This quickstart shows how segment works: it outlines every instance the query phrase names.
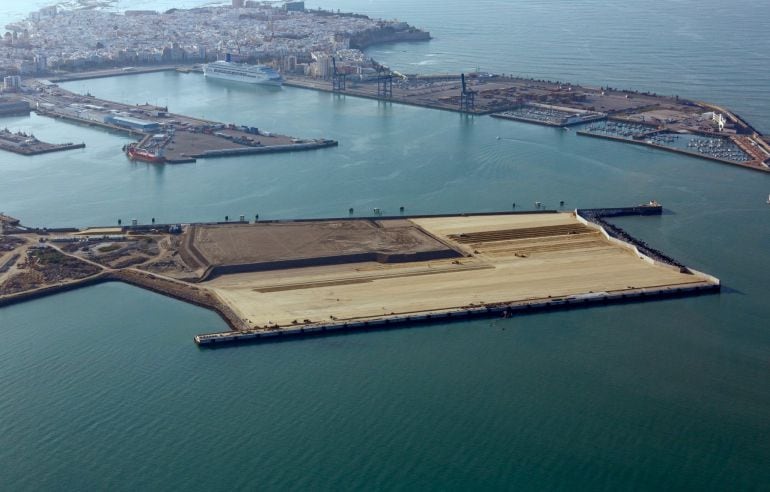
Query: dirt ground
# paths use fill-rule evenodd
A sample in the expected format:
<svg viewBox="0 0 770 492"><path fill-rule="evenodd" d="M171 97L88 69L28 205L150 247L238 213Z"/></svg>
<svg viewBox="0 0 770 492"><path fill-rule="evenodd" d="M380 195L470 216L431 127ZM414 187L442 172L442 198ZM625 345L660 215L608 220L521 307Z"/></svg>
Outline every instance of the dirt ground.
<svg viewBox="0 0 770 492"><path fill-rule="evenodd" d="M621 291L642 288L660 288L705 282L703 277L680 273L677 269L648 263L636 256L631 249L610 242L597 230L583 225L570 213L414 219L414 223L473 256L464 258L395 264L361 263L223 276L203 284L211 288L243 319L253 327L284 326L300 323L363 319L393 314L422 313L475 305L559 297L594 292Z"/></svg>
<svg viewBox="0 0 770 492"><path fill-rule="evenodd" d="M404 220L371 221L367 220L344 221L322 221L262 223L243 225L227 225L193 226L186 234L192 234L193 244L208 265L252 264L279 261L301 260L312 258L328 258L344 255L372 253L408 255L418 253L450 251L450 248L423 232L411 222Z"/></svg>
<svg viewBox="0 0 770 492"><path fill-rule="evenodd" d="M85 278L99 273L100 269L95 266L63 254L55 249L46 247L38 249L28 249L26 259L21 266L17 264L17 272L7 278L0 286L0 295L11 294L21 292L52 284Z"/></svg>

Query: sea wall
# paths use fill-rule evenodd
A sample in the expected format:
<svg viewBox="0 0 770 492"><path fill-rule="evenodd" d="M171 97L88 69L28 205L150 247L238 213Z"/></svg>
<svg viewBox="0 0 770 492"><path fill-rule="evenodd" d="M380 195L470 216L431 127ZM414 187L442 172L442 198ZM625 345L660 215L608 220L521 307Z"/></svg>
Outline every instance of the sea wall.
<svg viewBox="0 0 770 492"><path fill-rule="evenodd" d="M377 29L372 29L361 32L354 35L350 38L350 48L358 49L362 50L370 46L378 44L412 41L426 41L431 39L430 33L428 32L413 28L408 30L397 30L392 27L388 26Z"/></svg>

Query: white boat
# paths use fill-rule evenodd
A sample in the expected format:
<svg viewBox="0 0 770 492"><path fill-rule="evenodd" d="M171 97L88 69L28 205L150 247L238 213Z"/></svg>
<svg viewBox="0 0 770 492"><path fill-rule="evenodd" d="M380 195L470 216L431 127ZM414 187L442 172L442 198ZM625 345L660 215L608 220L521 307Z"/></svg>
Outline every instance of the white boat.
<svg viewBox="0 0 770 492"><path fill-rule="evenodd" d="M241 82L252 84L258 84L278 86L282 84L283 80L280 74L270 67L263 65L252 65L220 60L203 66L204 76L211 78Z"/></svg>
<svg viewBox="0 0 770 492"><path fill-rule="evenodd" d="M770 204L770 195L768 195L767 203Z"/></svg>

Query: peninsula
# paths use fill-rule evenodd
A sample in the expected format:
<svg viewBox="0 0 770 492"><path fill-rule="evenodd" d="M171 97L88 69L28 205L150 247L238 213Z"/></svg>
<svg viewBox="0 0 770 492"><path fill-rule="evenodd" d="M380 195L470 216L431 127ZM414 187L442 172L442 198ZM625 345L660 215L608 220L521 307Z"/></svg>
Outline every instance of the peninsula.
<svg viewBox="0 0 770 492"><path fill-rule="evenodd" d="M190 162L197 158L315 148L337 144L327 140L310 140L253 132L259 128L198 120L170 114L166 121L156 121L167 108L142 107L128 108L106 101L93 104L50 86L50 82L175 69L183 73L199 72L204 63L228 57L241 62L267 64L281 73L287 85L356 96L564 128L575 126L578 135L645 146L770 173L770 140L731 110L708 103L667 95L487 73L431 75L409 75L394 71L367 56L361 49L380 43L429 40L431 34L401 21L374 19L358 14L304 9L304 2L287 2L282 5L249 1L220 6L165 11L130 10L120 14L95 10L61 11L54 6L31 13L27 19L9 25L0 46L5 91L19 91L38 112L117 129L142 132L132 154L154 162ZM138 124L109 118L105 111L133 111L146 113ZM139 127L158 123L154 130Z"/></svg>
<svg viewBox="0 0 770 492"><path fill-rule="evenodd" d="M16 219L0 215L0 306L105 281L121 281L215 310L225 319L233 331L196 336L196 343L203 345L381 326L481 316L511 316L518 312L695 294L720 290L720 280L685 266L605 221L606 216L660 214L661 206L653 203L639 207L561 212L540 210L532 212L247 222L243 217L237 222L67 229L33 229L24 227Z"/></svg>

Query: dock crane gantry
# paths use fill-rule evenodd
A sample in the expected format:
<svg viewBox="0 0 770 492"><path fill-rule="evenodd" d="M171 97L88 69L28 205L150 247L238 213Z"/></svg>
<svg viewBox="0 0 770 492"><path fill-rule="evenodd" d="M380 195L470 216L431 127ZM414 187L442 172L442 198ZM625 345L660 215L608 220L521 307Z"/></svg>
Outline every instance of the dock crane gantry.
<svg viewBox="0 0 770 492"><path fill-rule="evenodd" d="M464 73L461 73L461 79L462 87L460 97L460 111L468 113L473 111L475 107L475 98L476 92L468 88L465 77Z"/></svg>
<svg viewBox="0 0 770 492"><path fill-rule="evenodd" d="M346 88L346 74L338 72L336 65L336 61L335 57L332 57L333 74L332 77L332 86L333 92L343 92Z"/></svg>

